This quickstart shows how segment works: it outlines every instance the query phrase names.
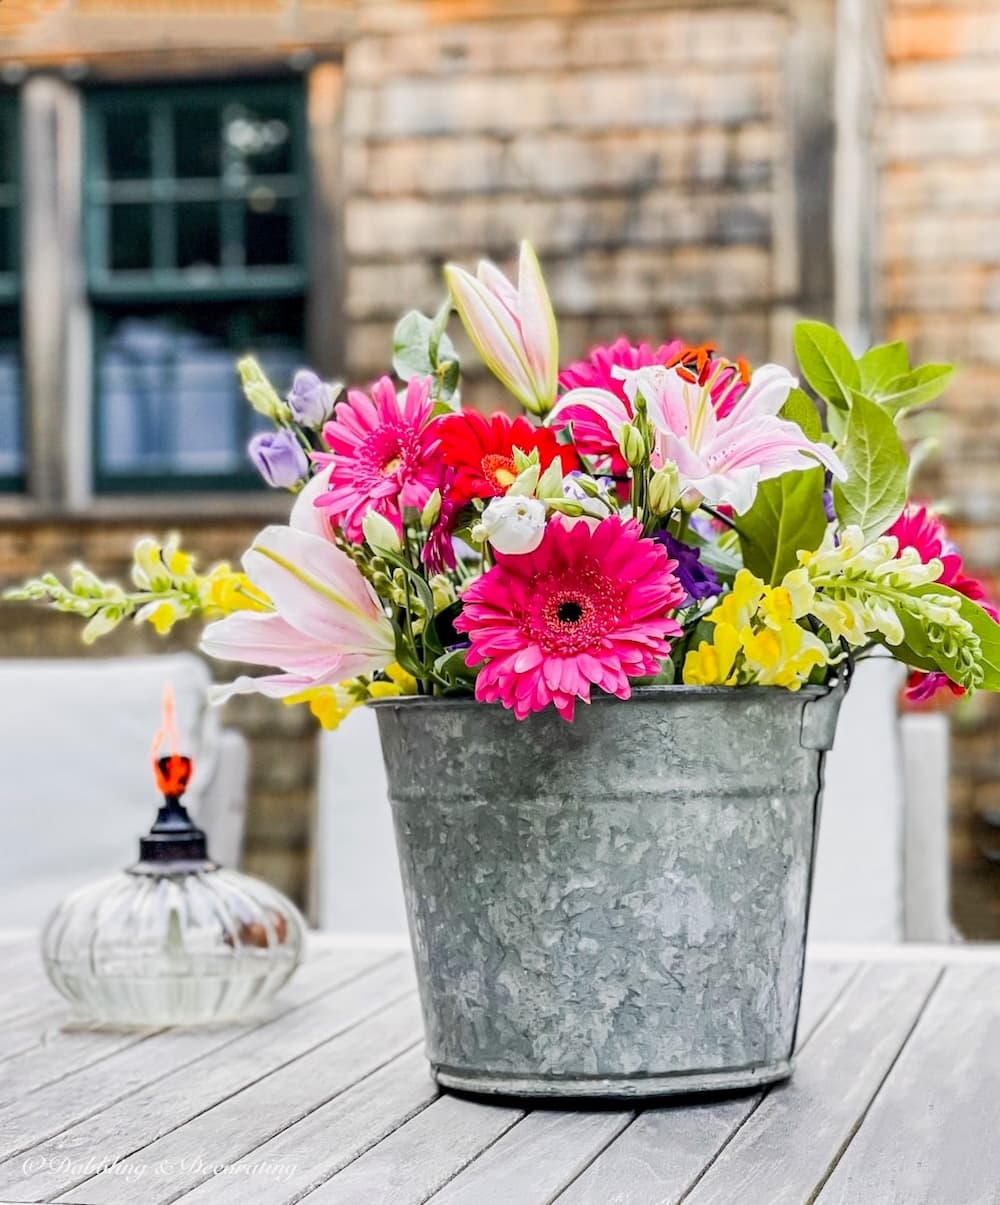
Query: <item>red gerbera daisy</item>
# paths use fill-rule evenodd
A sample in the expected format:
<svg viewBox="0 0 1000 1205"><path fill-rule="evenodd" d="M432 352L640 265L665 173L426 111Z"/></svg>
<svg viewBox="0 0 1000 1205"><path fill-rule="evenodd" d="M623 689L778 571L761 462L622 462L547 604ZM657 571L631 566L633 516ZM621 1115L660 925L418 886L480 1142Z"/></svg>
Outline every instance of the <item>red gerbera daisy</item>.
<svg viewBox="0 0 1000 1205"><path fill-rule="evenodd" d="M571 446L559 443L554 431L533 425L524 415L512 420L503 413L496 413L489 419L475 411L465 410L441 420L437 429L443 462L455 471L452 489L455 498L464 502L476 497L485 498L504 495L518 475L513 456L515 447L527 455L537 449L542 472L558 457L564 474L578 468L578 457Z"/></svg>
<svg viewBox="0 0 1000 1205"><path fill-rule="evenodd" d="M455 628L470 635L469 666L485 663L477 676L475 698L485 702L499 701L520 719L552 703L564 718L572 720L577 698L589 703L591 685L625 700L631 695L630 678L654 675L671 650L668 638L682 633L673 615L686 596L673 571L677 566L660 543L642 537L639 522L610 516L592 528L585 522L572 522L558 516L549 522L542 543L534 552L518 555L497 554L495 566L466 589Z"/></svg>

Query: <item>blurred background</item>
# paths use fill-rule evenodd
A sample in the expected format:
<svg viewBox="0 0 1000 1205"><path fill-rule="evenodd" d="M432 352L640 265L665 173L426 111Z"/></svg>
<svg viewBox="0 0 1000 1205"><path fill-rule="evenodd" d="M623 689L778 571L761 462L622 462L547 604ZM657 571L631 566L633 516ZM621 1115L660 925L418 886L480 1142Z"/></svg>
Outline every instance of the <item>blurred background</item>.
<svg viewBox="0 0 1000 1205"><path fill-rule="evenodd" d="M0 0L0 587L81 558L106 575L121 575L137 535L180 528L205 563L238 556L261 523L285 515L288 502L257 485L243 455L254 417L237 392L233 358L253 350L283 389L298 365L363 383L389 367L393 323L403 308L436 308L443 262L487 255L508 264L520 236L535 242L561 319L563 361L614 338L713 340L727 356L792 361L790 327L802 315L836 322L854 345L902 337L918 360L957 359L962 372L938 410L938 454L922 473L921 495L944 501L972 572L1000 570L1000 12L995 0L140 0ZM304 711L246 698L229 705L225 722L250 738L252 763L243 863L301 900L307 898L316 801L313 721ZM985 699L954 712L950 809L952 921L966 937L1000 939L1000 805L998 710ZM0 615L0 657L82 656L78 621L17 606ZM101 656L163 649L149 629L123 628L92 651ZM494 387L472 375L465 400L495 406ZM3 808L17 806L17 784L6 779ZM195 640L178 629L168 648Z"/></svg>

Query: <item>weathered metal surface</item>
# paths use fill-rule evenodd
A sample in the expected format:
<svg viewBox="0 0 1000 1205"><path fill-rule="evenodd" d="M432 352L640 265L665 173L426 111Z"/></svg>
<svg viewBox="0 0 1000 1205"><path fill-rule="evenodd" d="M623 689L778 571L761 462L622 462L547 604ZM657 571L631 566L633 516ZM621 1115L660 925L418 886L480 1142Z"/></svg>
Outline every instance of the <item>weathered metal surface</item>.
<svg viewBox="0 0 1000 1205"><path fill-rule="evenodd" d="M467 700L393 699L377 705L425 1022L428 1055L440 1083L470 1090L538 1095L640 1096L685 1091L754 1086L789 1075L800 994L810 877L825 748L831 743L841 690L674 688L640 688L628 703L601 697L568 725L553 713L540 713L519 724L508 711Z"/></svg>

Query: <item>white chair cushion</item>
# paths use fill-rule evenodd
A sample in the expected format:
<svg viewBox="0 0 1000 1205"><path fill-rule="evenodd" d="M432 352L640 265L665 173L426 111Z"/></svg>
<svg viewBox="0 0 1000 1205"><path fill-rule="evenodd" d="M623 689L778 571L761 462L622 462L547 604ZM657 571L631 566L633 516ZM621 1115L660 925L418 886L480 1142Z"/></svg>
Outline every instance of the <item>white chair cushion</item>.
<svg viewBox="0 0 1000 1205"><path fill-rule="evenodd" d="M127 865L137 857L137 837L149 829L159 802L151 767L152 741L159 726L164 684L173 684L181 751L195 757L195 772L189 799L196 816L200 790L214 778L218 758L219 730L217 716L206 709L205 692L210 680L205 665L192 653L168 656L101 660L0 660L0 755L2 762L4 840L0 844L0 895L8 924L36 923L46 901L51 908L69 888Z"/></svg>

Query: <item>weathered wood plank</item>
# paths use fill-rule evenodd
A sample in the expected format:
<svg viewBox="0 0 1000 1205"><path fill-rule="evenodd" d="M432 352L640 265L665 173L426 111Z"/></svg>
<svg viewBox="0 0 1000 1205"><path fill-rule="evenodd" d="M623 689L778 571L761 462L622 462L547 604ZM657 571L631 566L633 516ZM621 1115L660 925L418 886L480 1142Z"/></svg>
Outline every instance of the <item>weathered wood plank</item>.
<svg viewBox="0 0 1000 1205"><path fill-rule="evenodd" d="M468 1102L453 1096L444 1095L303 1199L310 1205L356 1205L360 1202L376 1202L380 1205L418 1205L440 1189L525 1116L523 1109Z"/></svg>
<svg viewBox="0 0 1000 1205"><path fill-rule="evenodd" d="M265 1170L282 1168L280 1195L274 1184L274 1175L224 1177L208 1180L179 1199L185 1205L274 1205L275 1199L296 1200L390 1134L415 1114L419 1115L437 1095L422 1047L417 1045L237 1160L235 1168L258 1166ZM354 1202L369 1200L383 1205L383 1196L380 1190L370 1197L354 1197ZM180 1140L192 1127L186 1127L177 1133Z"/></svg>
<svg viewBox="0 0 1000 1205"><path fill-rule="evenodd" d="M20 1154L30 1149L45 1157L88 1149L108 1158L124 1157L199 1112L359 1022L389 1000L412 988L412 968L408 961L397 957L331 990L299 1006L281 1010L265 1024L248 1029L167 1033L47 1086L0 1112L0 1130L11 1137L4 1147L12 1156L0 1165L0 1192L22 1182ZM43 1181L53 1180L52 1193L76 1185L55 1172L39 1174L25 1186L31 1192L43 1191ZM300 993L309 981L307 965L297 986Z"/></svg>
<svg viewBox="0 0 1000 1205"><path fill-rule="evenodd" d="M64 1005L55 1004L46 1009L40 1006L27 1015L10 1018L0 1024L0 1062L14 1058L39 1045L51 1040L55 1032L65 1026L66 1012Z"/></svg>
<svg viewBox="0 0 1000 1205"><path fill-rule="evenodd" d="M799 1205L810 1200L852 1135L916 1023L941 972L932 966L873 966L866 968L838 1002L803 1051L792 1080L771 1090L685 1199L685 1205L732 1205L733 1200L766 1202L770 1205ZM854 1202L884 1200L878 1195L854 1198Z"/></svg>
<svg viewBox="0 0 1000 1205"><path fill-rule="evenodd" d="M154 1142L148 1142L114 1168L88 1179L59 1199L89 1205L133 1205L137 1193L129 1175L142 1182L142 1205L163 1205L203 1183L213 1203L248 1201L255 1182L266 1203L293 1196L289 1175L304 1175L306 1187L315 1180L301 1163L304 1157L294 1141L263 1153L271 1139L304 1118L312 1123L301 1131L309 1135L312 1157L322 1159L324 1141L328 1150L345 1141L337 1127L346 1125L350 1131L360 1124L362 1140L377 1141L397 1120L402 1120L435 1094L426 1072L401 1114L393 1115L392 1100L407 1083L381 1075L374 1098L364 1080L388 1063L393 1075L399 1076L397 1057L420 1040L423 1025L415 992L406 997L193 1117ZM263 1172L256 1178L239 1171L254 1166L265 1169L283 1167L281 1189ZM141 1126L125 1136L132 1147L148 1132ZM349 1139L344 1159L357 1149ZM326 1116L312 1121L318 1111ZM226 1169L214 1177L214 1168Z"/></svg>
<svg viewBox="0 0 1000 1205"><path fill-rule="evenodd" d="M703 1101L687 1097L675 1105L646 1110L558 1197L559 1205L668 1205L680 1201L714 1156L758 1106L766 1093L758 1092L748 1096ZM824 964L808 967L804 985L799 1032L799 1050L803 1048L843 991L857 969L851 964Z"/></svg>
<svg viewBox="0 0 1000 1205"><path fill-rule="evenodd" d="M876 1201L881 1205L995 1205L1000 1199L997 1147L1000 1113L1000 967L949 967L911 1038L818 1199L817 1205L848 1205Z"/></svg>
<svg viewBox="0 0 1000 1205"><path fill-rule="evenodd" d="M636 1116L634 1110L584 1111L539 1110L528 1113L474 1161L430 1198L435 1205L545 1205L578 1176L608 1144L614 1140Z"/></svg>
<svg viewBox="0 0 1000 1205"><path fill-rule="evenodd" d="M54 1088L50 1094L55 1099L72 1100L78 1097L86 1101L91 1113L115 1097L110 1092L113 1088L119 1097L151 1080L163 1067L159 1055L140 1050L126 1055L136 1045L156 1037L156 1032L130 1034L112 1030L105 1032L106 1043L79 1037L84 1031L69 1019L64 1033L25 1052L17 1061L0 1064L0 1101L11 1102L77 1074L107 1059L113 1060L106 1073L95 1069L84 1088L73 1084L64 1092ZM323 950L304 964L274 1002L270 1012L245 1025L206 1030L164 1033L164 1040L169 1040L171 1053L167 1067L171 1070L239 1037L258 1024L267 1023L372 969L389 956L358 951L331 959ZM7 1124L10 1109L0 1106L0 1134Z"/></svg>

